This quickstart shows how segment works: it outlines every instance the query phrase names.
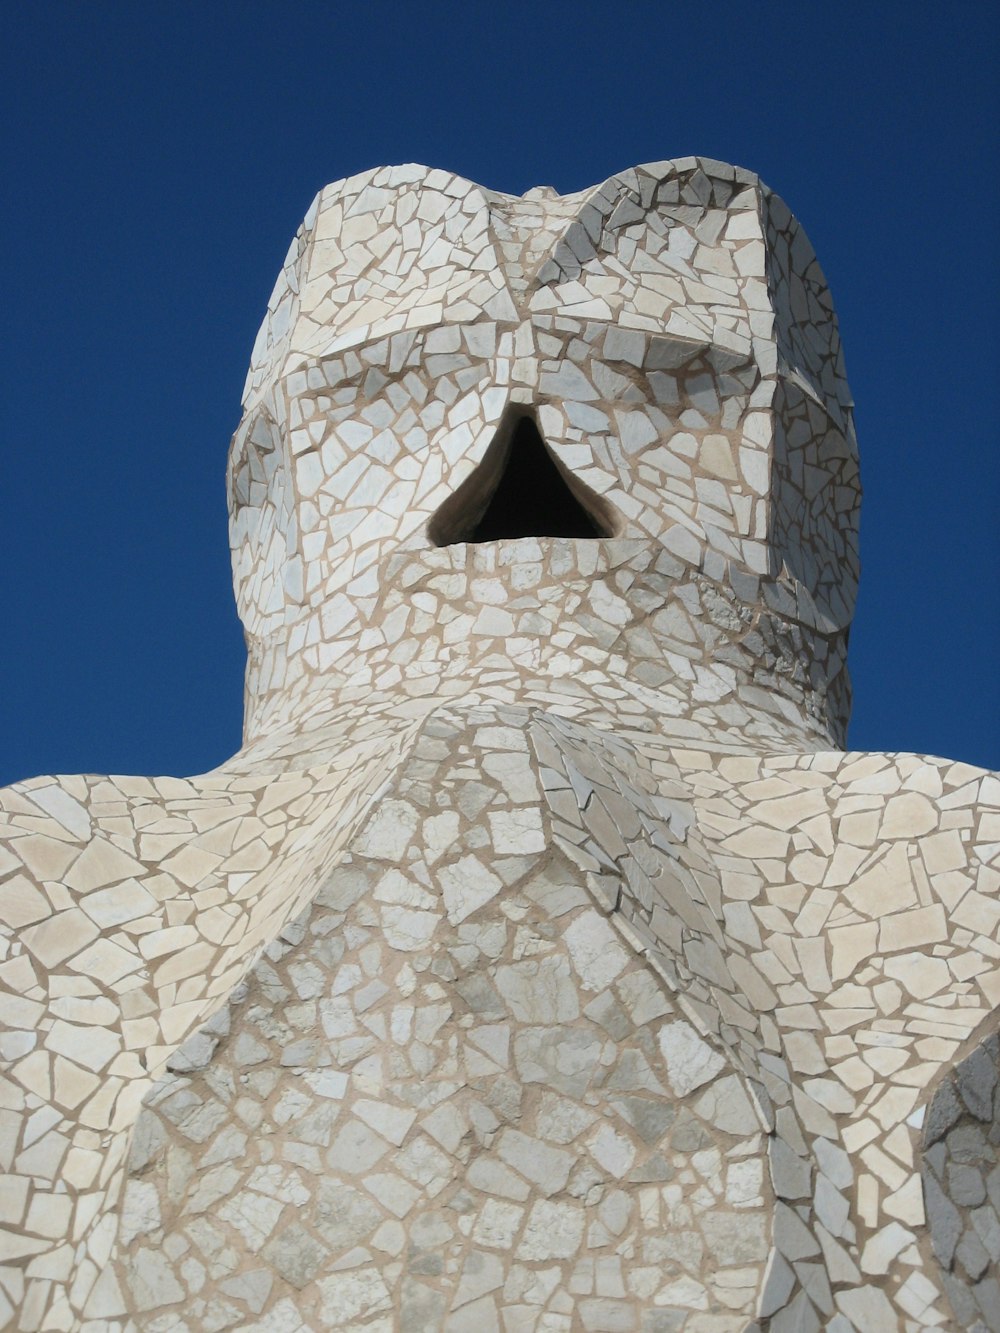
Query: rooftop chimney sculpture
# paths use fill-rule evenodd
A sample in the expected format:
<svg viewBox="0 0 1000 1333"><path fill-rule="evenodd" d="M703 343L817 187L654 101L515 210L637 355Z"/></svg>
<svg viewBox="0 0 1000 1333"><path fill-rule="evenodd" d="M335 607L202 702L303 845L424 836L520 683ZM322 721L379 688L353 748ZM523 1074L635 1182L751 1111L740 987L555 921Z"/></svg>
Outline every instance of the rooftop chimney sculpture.
<svg viewBox="0 0 1000 1333"><path fill-rule="evenodd" d="M4 1169L0 1320L19 1330L377 1330L548 1331L1000 1329L1000 1056L1000 780L968 765L919 756L844 752L850 697L845 650L857 583L858 468L851 404L832 301L809 242L784 203L748 171L700 158L640 166L570 197L540 187L517 199L420 165L373 170L322 190L291 246L255 346L228 470L234 583L249 650L244 747L217 771L192 779L88 776L33 779L0 792L0 918L5 924L0 1150Z"/></svg>

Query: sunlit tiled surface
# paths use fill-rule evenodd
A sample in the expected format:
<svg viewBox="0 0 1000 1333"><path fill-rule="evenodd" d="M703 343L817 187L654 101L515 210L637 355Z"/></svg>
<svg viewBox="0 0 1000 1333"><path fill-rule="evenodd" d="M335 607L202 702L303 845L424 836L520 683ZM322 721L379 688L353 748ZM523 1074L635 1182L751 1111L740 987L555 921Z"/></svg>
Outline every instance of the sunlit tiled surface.
<svg viewBox="0 0 1000 1333"><path fill-rule="evenodd" d="M216 773L193 778L42 777L1 792L0 913L8 927L1 1122L4 1316L18 1330L420 1329L534 1331L1000 1328L995 1010L1000 1002L1000 780L969 766L921 756L844 753L846 636L856 587L858 479L851 410L831 301L809 244L783 204L746 171L687 158L635 169L574 197L539 189L518 200L420 166L373 171L321 191L291 248L256 345L230 468L234 577L249 646L245 747ZM504 469L512 424L533 421L576 499L611 535L465 541Z"/></svg>

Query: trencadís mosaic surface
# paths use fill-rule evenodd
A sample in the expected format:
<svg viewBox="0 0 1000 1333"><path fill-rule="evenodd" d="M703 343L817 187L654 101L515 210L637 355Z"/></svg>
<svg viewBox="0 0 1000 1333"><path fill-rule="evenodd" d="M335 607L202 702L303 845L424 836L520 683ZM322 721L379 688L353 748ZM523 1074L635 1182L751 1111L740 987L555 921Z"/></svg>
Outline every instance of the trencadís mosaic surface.
<svg viewBox="0 0 1000 1333"><path fill-rule="evenodd" d="M809 243L785 205L751 173L703 158L646 164L571 197L541 187L517 199L423 166L378 169L323 189L290 248L256 343L229 469L233 577L248 644L245 745L229 763L199 778L43 777L0 791L0 917L4 924L0 1105L0 1319L16 1330L293 1333L315 1329L468 1333L1000 1329L1000 1074L1000 779L966 765L923 756L845 752L847 636L857 583L858 462L833 302Z"/></svg>

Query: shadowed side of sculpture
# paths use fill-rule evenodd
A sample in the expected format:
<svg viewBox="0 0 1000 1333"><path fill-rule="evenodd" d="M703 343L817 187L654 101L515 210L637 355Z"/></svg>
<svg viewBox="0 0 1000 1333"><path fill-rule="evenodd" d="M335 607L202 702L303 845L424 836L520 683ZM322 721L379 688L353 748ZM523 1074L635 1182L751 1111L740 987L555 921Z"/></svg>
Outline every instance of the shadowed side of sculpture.
<svg viewBox="0 0 1000 1333"><path fill-rule="evenodd" d="M1000 1057L1000 1037L995 1032L946 1072L929 1103L923 1127L922 1189L932 1255L938 1264L952 1308L964 1328L994 1330L1000 1327Z"/></svg>

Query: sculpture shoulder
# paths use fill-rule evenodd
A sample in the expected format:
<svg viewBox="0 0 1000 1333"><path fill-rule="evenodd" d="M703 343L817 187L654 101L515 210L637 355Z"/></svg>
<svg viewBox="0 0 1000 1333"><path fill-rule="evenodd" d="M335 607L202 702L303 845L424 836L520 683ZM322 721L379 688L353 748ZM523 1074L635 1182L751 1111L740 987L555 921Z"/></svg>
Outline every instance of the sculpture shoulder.
<svg viewBox="0 0 1000 1333"><path fill-rule="evenodd" d="M941 862L945 845L982 846L988 853L1000 839L1000 775L962 762L911 753L819 751L815 753L715 756L709 764L699 755L677 757L705 827L724 827L718 815L724 809L742 825L760 828L759 846L773 852L783 836L804 835L832 854L835 846L856 847L862 854L896 841L940 838Z"/></svg>
<svg viewBox="0 0 1000 1333"><path fill-rule="evenodd" d="M36 969L82 971L98 980L120 981L119 967L138 972L159 952L154 935L172 950L197 937L191 921L213 906L208 897L218 884L220 867L249 878L267 863L268 786L298 790L293 784L238 776L183 778L88 774L37 777L0 790L0 928L28 952Z"/></svg>
<svg viewBox="0 0 1000 1333"><path fill-rule="evenodd" d="M196 780L96 775L62 775L38 777L0 789L0 877L6 878L16 873L47 895L55 911L70 907L73 898L111 883L148 878L182 844L199 831L190 817L191 809L206 797ZM10 892L4 890L5 906L10 907ZM7 922L16 928L25 921Z"/></svg>
<svg viewBox="0 0 1000 1333"><path fill-rule="evenodd" d="M148 929L165 930L176 943L201 911L214 923L221 899L236 892L249 902L248 883L276 862L294 839L337 823L343 805L355 816L380 778L379 750L364 764L350 754L307 770L259 771L241 765L190 778L85 774L38 777L0 789L0 926L31 946L37 934L59 933L60 947L44 950L44 967L69 940L114 930L139 937Z"/></svg>
<svg viewBox="0 0 1000 1333"><path fill-rule="evenodd" d="M89 775L43 776L0 789L0 928L17 941L11 957L26 976L29 964L44 988L54 972L84 973L99 981L118 982L127 970L140 971L143 961L137 945L143 931L160 923L163 901L177 895L181 885L164 867L171 851L193 835L190 826L169 836L171 796L190 798L190 785L177 780Z"/></svg>
<svg viewBox="0 0 1000 1333"><path fill-rule="evenodd" d="M0 1056L12 1062L10 1076L50 1097L50 1060L58 1056L99 1077L110 1073L142 1087L190 1032L215 1011L255 959L315 893L318 875L347 839L364 811L345 801L342 777L335 783L319 772L259 775L232 772L191 779L90 776L38 778L0 790L0 931L8 940L0 965Z"/></svg>
<svg viewBox="0 0 1000 1333"><path fill-rule="evenodd" d="M697 826L721 867L724 897L741 897L754 921L753 936L782 957L787 973L808 965L810 979L834 987L858 976L876 959L897 959L883 964L886 975L916 973L915 989L926 996L960 986L981 989L988 1004L1000 1003L1000 973L994 960L1000 940L1000 778L995 773L933 756L897 753L820 752L762 756L719 756L711 766L682 761L697 815Z"/></svg>

